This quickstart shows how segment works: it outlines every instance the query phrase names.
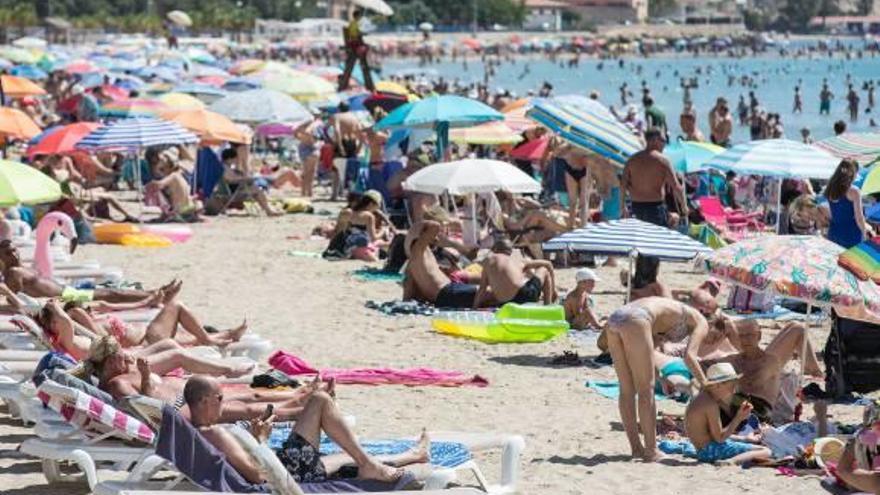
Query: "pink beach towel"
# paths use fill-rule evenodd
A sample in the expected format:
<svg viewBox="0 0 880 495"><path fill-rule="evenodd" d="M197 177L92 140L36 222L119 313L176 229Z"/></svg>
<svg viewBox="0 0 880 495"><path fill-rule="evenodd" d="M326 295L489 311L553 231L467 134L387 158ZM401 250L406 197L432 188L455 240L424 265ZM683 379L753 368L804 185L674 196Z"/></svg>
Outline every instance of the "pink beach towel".
<svg viewBox="0 0 880 495"><path fill-rule="evenodd" d="M401 370L386 368L332 369L317 370L297 356L281 351L277 351L268 360L269 365L291 376L315 374L319 373L325 379L335 379L339 384L391 385L420 386L432 385L450 387L469 386L483 387L488 386L488 381L477 375L469 377L460 372L454 371L443 371L426 368L418 368Z"/></svg>

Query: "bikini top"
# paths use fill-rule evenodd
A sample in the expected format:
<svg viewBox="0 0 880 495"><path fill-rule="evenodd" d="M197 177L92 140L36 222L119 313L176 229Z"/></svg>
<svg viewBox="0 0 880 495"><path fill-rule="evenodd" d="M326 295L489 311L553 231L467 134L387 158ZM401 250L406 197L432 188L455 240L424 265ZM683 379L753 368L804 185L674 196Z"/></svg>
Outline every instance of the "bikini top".
<svg viewBox="0 0 880 495"><path fill-rule="evenodd" d="M664 339L671 342L679 342L689 337L691 332L688 323L687 313L683 305L682 307L680 320L663 334Z"/></svg>

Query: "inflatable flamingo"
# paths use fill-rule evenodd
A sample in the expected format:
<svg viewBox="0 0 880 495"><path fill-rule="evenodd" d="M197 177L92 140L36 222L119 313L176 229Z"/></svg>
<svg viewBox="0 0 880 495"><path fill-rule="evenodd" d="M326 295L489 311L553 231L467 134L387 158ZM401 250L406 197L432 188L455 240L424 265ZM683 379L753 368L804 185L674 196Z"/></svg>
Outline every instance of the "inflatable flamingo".
<svg viewBox="0 0 880 495"><path fill-rule="evenodd" d="M71 246L70 253L74 253L77 243L77 236L75 227L71 218L66 214L59 212L50 212L43 217L39 223L36 230L36 239L33 263L35 269L41 277L52 278L54 269L54 263L50 249L50 243L52 236L55 232L60 230L61 234L65 236L70 240Z"/></svg>

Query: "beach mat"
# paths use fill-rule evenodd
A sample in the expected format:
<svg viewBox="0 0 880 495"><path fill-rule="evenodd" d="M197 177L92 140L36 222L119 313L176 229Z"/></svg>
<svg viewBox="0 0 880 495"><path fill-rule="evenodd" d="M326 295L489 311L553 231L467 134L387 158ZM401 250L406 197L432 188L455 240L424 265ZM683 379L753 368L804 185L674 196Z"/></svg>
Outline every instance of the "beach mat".
<svg viewBox="0 0 880 495"><path fill-rule="evenodd" d="M436 442L432 441L430 447L431 465L447 468L454 468L472 459L471 453L463 444L452 442ZM411 449L416 445L416 441L410 440L372 440L359 443L370 456L394 455L401 454ZM293 426L277 426L273 428L268 440L269 447L274 450L280 450L285 440L289 437ZM320 455L329 455L342 453L342 449L325 436L321 436Z"/></svg>
<svg viewBox="0 0 880 495"><path fill-rule="evenodd" d="M357 280L364 281L379 281L402 282L404 277L402 273L396 272L388 272L378 268L370 267L364 267L352 272L352 277Z"/></svg>
<svg viewBox="0 0 880 495"><path fill-rule="evenodd" d="M724 313L729 316L736 318L749 320L754 319L761 319L781 321L804 320L808 318L812 321L816 322L824 320L826 316L824 312L815 312L809 316L805 314L796 312L777 304L770 311L764 312L739 313L731 310L725 310Z"/></svg>
<svg viewBox="0 0 880 495"><path fill-rule="evenodd" d="M612 381L588 380L586 383L587 388L591 389L606 398L614 400L618 399L620 394L620 386L618 381ZM655 393L655 400L666 400L671 398L659 393Z"/></svg>
<svg viewBox="0 0 880 495"><path fill-rule="evenodd" d="M369 299L365 304L366 308L375 310L387 316L411 315L424 316L432 316L438 312L438 309L430 305L415 301L405 301L395 300L384 302L377 302Z"/></svg>
<svg viewBox="0 0 880 495"><path fill-rule="evenodd" d="M320 252L315 252L296 250L288 250L287 253L288 256L301 257L317 258L321 258L322 256Z"/></svg>

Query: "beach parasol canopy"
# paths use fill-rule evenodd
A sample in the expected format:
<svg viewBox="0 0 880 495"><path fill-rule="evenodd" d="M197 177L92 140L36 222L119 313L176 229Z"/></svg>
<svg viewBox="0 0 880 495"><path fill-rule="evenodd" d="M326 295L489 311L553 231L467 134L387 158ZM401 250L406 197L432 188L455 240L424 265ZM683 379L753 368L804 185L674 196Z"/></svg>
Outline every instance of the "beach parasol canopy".
<svg viewBox="0 0 880 495"><path fill-rule="evenodd" d="M535 122L527 117L526 113L532 108L531 98L522 98L511 103L505 106L501 111L504 116L504 122L512 129L517 132L521 132L538 126Z"/></svg>
<svg viewBox="0 0 880 495"><path fill-rule="evenodd" d="M11 75L21 77L32 80L42 80L48 77L47 73L35 65L20 65L12 68L8 71Z"/></svg>
<svg viewBox="0 0 880 495"><path fill-rule="evenodd" d="M550 141L550 136L542 136L539 138L530 140L514 148L510 153L510 157L516 159L534 161L540 160L545 154Z"/></svg>
<svg viewBox="0 0 880 495"><path fill-rule="evenodd" d="M447 148L450 127L465 127L491 121L503 120L503 115L499 112L479 101L455 95L439 95L408 103L397 108L377 123L374 127L378 130L408 127L433 128L437 134L437 142L438 156L442 157L444 152Z"/></svg>
<svg viewBox="0 0 880 495"><path fill-rule="evenodd" d="M9 138L23 140L28 140L40 134L41 130L33 120L25 113L17 109L9 107L0 107L0 135Z"/></svg>
<svg viewBox="0 0 880 495"><path fill-rule="evenodd" d="M599 155L621 165L633 154L642 149L641 140L612 116L609 118L610 112L595 101L585 98L589 103L578 100L536 99L533 106L526 115L574 145Z"/></svg>
<svg viewBox="0 0 880 495"><path fill-rule="evenodd" d="M374 12L383 16L391 16L394 14L394 10L383 0L352 0L353 4L360 7Z"/></svg>
<svg viewBox="0 0 880 495"><path fill-rule="evenodd" d="M193 23L191 18L186 12L179 10L174 10L166 13L166 18L175 24L179 26L186 27L190 27Z"/></svg>
<svg viewBox="0 0 880 495"><path fill-rule="evenodd" d="M215 142L250 143L250 136L244 132L233 122L223 115L202 108L200 109L168 110L161 114L162 118L175 122L198 136L202 141Z"/></svg>
<svg viewBox="0 0 880 495"><path fill-rule="evenodd" d="M121 119L106 125L95 130L86 136L76 145L76 149L95 150L109 149L134 151L152 146L167 145L181 145L194 144L199 141L198 137L175 122L149 118L136 117L127 119Z"/></svg>
<svg viewBox="0 0 880 495"><path fill-rule="evenodd" d="M705 163L718 154L726 150L723 147L709 143L677 140L671 143L666 146L663 153L670 161L674 169L678 172L686 174L694 173L703 170Z"/></svg>
<svg viewBox="0 0 880 495"><path fill-rule="evenodd" d="M44 39L28 36L27 36L13 40L12 45L16 47L28 49L43 49L47 47L47 43Z"/></svg>
<svg viewBox="0 0 880 495"><path fill-rule="evenodd" d="M188 94L172 92L173 93L167 93L158 97L157 100L162 103L166 107L172 109L194 109L205 108L205 103L195 97Z"/></svg>
<svg viewBox="0 0 880 495"><path fill-rule="evenodd" d="M764 236L744 240L717 250L702 260L703 267L714 276L758 292L768 292L823 307L836 306L851 308L863 308L875 314L880 314L880 289L872 280L861 281L850 272L838 265L838 256L846 249L826 239L818 236Z"/></svg>
<svg viewBox="0 0 880 495"><path fill-rule="evenodd" d="M542 247L545 252L574 252L598 255L615 256L632 256L637 255L654 256L665 260L678 261L689 261L699 255L712 252L709 247L676 231L636 219L632 218L592 224L580 229L564 233L544 243Z"/></svg>
<svg viewBox="0 0 880 495"><path fill-rule="evenodd" d="M11 46L8 46L0 48L0 56L16 64L36 64L39 58L29 50L23 48Z"/></svg>
<svg viewBox="0 0 880 495"><path fill-rule="evenodd" d="M859 188L863 196L880 192L880 168L875 165L867 169L862 176L861 171L858 177L862 177L861 182L857 179L854 184Z"/></svg>
<svg viewBox="0 0 880 495"><path fill-rule="evenodd" d="M0 75L0 85L2 85L4 96L16 98L20 97L45 95L46 91L40 86L25 78L12 75L5 75Z"/></svg>
<svg viewBox="0 0 880 495"><path fill-rule="evenodd" d="M62 69L65 72L69 74L83 74L95 72L101 72L104 70L92 62L84 59L78 59L65 64Z"/></svg>
<svg viewBox="0 0 880 495"><path fill-rule="evenodd" d="M736 145L715 156L703 165L707 168L713 168L723 171L732 171L741 175L751 174L770 177L793 178L827 179L832 175L840 160L824 150L795 141L782 139L772 139L754 141Z"/></svg>
<svg viewBox="0 0 880 495"><path fill-rule="evenodd" d="M405 181L403 187L407 190L438 195L447 192L454 195L461 195L485 192L504 191L514 193L536 193L541 191L540 183L511 164L497 160L481 159L465 159L451 162L440 163L428 166L415 173Z"/></svg>
<svg viewBox="0 0 880 495"><path fill-rule="evenodd" d="M99 115L103 117L123 118L142 117L155 117L162 111L168 108L165 104L160 101L145 99L129 99L125 100L110 101L101 106L99 110Z"/></svg>
<svg viewBox="0 0 880 495"><path fill-rule="evenodd" d="M256 124L270 122L302 121L313 117L307 108L288 95L270 89L256 89L231 94L215 102L209 106L210 110L225 116L236 122Z"/></svg>
<svg viewBox="0 0 880 495"><path fill-rule="evenodd" d="M491 145L516 144L522 140L522 136L511 129L503 122L499 121L494 121L471 127L452 129L449 134L450 142L480 145Z"/></svg>
<svg viewBox="0 0 880 495"><path fill-rule="evenodd" d="M864 164L872 161L880 157L880 133L847 133L840 135L827 138L814 143L814 146L820 148L841 159L851 159L856 160Z"/></svg>
<svg viewBox="0 0 880 495"><path fill-rule="evenodd" d="M62 193L59 183L41 172L34 167L10 160L0 160L0 207L8 207L20 205L32 205L53 202L61 198Z"/></svg>
<svg viewBox="0 0 880 495"><path fill-rule="evenodd" d="M336 95L336 87L328 81L318 76L305 72L289 69L283 72L262 71L252 74L257 80L261 81L264 88L274 90L291 96L302 103L326 99Z"/></svg>
<svg viewBox="0 0 880 495"><path fill-rule="evenodd" d="M43 132L43 136L36 136L36 143L28 147L27 152L28 157L32 157L40 154L45 155L63 154L73 152L77 143L92 132L101 126L101 124L92 122L81 122L49 129Z"/></svg>
<svg viewBox="0 0 880 495"><path fill-rule="evenodd" d="M419 30L426 32L430 32L434 30L434 26L432 23L428 22L423 22L418 25Z"/></svg>

